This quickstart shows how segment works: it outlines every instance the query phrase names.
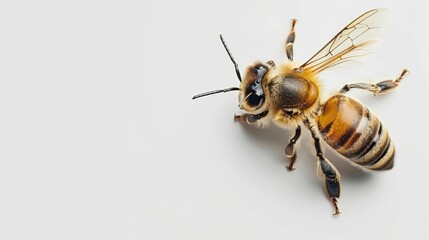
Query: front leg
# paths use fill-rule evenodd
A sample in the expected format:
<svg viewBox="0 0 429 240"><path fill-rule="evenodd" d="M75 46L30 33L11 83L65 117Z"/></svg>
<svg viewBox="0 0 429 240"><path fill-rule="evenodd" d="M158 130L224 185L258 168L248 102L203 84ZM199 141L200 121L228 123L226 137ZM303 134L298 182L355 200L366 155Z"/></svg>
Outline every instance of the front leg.
<svg viewBox="0 0 429 240"><path fill-rule="evenodd" d="M241 115L234 115L234 121L239 122L253 126L260 127L267 127L269 123L268 114L268 110L265 111L259 114L250 114L246 113Z"/></svg>
<svg viewBox="0 0 429 240"><path fill-rule="evenodd" d="M308 129L309 129L314 140L316 151L316 156L318 157L317 168L317 174L319 178L325 181L325 186L334 208L334 215L338 215L341 213L338 207L337 202L340 195L340 175L338 171L335 167L329 160L325 158L320 144L320 140L316 133L313 125L307 119L305 122Z"/></svg>

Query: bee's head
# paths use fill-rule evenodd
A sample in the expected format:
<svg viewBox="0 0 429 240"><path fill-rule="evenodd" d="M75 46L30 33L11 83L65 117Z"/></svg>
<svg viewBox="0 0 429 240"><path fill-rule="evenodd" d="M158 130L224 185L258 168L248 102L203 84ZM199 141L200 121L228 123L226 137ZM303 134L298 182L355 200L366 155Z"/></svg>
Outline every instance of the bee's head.
<svg viewBox="0 0 429 240"><path fill-rule="evenodd" d="M263 80L270 67L274 66L273 62L269 60L266 64L259 62L257 62L247 68L244 79L242 80L238 65L235 61L226 44L221 34L220 37L223 45L235 67L237 77L240 82L240 87L233 87L219 90L215 90L199 94L194 96L193 99L223 92L236 91L240 91L239 96L239 107L244 110L248 112L258 112L265 103L265 96L263 88Z"/></svg>
<svg viewBox="0 0 429 240"><path fill-rule="evenodd" d="M265 101L265 95L263 87L263 81L265 76L269 69L272 62L268 62L266 65L260 62L256 62L248 67L243 80L240 85L239 102L239 107L244 110L248 112L255 112L259 110L264 105Z"/></svg>

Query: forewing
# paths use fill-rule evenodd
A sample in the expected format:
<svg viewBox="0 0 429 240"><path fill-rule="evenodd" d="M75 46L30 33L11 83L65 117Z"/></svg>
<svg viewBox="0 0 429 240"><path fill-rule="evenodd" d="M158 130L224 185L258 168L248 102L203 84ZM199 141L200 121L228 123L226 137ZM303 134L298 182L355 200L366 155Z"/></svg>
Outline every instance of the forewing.
<svg viewBox="0 0 429 240"><path fill-rule="evenodd" d="M377 38L381 31L381 26L387 18L387 11L384 9L373 9L363 14L350 23L343 29L318 52L305 63L299 67L300 68L318 73L328 68L342 64L346 62L355 61L359 60L361 57L367 55L371 50L373 45L377 42Z"/></svg>

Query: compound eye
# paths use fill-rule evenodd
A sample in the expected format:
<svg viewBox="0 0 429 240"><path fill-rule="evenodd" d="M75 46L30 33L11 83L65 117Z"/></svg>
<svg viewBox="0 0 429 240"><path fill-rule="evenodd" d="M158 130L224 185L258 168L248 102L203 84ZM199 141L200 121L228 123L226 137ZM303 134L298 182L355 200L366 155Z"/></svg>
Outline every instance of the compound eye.
<svg viewBox="0 0 429 240"><path fill-rule="evenodd" d="M255 81L247 87L246 92L246 101L249 106L253 108L257 108L261 106L263 104L264 100L264 95L262 87L262 80L267 71L266 67L262 65L258 65L253 68L253 70L256 76Z"/></svg>
<svg viewBox="0 0 429 240"><path fill-rule="evenodd" d="M255 72L255 74L259 74L260 71L266 71L266 69L263 65L259 65L254 68Z"/></svg>
<svg viewBox="0 0 429 240"><path fill-rule="evenodd" d="M262 103L264 99L264 95L262 89L261 83L257 81L251 85L250 84L246 92L248 93L248 94L246 98L247 104L252 107L258 107Z"/></svg>

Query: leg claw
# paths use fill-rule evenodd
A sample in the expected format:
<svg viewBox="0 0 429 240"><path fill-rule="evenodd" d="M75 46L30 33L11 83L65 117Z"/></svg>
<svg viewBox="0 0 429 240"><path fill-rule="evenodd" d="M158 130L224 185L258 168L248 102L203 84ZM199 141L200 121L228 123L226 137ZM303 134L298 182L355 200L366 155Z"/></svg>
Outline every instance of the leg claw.
<svg viewBox="0 0 429 240"><path fill-rule="evenodd" d="M291 171L295 170L295 166L294 168L292 164L289 165L285 167L288 169L286 170Z"/></svg>

